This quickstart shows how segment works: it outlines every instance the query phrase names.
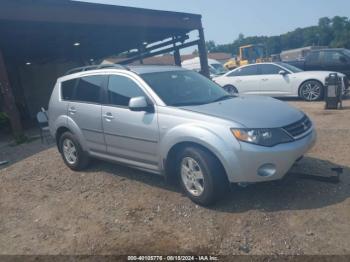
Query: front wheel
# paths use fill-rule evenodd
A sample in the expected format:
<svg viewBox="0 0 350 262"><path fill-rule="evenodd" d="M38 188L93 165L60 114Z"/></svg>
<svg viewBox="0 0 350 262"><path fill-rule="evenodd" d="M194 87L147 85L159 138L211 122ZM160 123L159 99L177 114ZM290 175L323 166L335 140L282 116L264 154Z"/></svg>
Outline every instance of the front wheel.
<svg viewBox="0 0 350 262"><path fill-rule="evenodd" d="M237 88L231 85L226 85L228 86L224 86L223 89L230 94L235 95L239 94L238 93L238 92Z"/></svg>
<svg viewBox="0 0 350 262"><path fill-rule="evenodd" d="M177 164L178 162L177 172L180 179L181 185L187 196L194 202L200 205L206 206L212 204L221 197L223 193L227 191L228 187L228 183L224 169L215 157L205 150L199 147L187 147L179 154Z"/></svg>
<svg viewBox="0 0 350 262"><path fill-rule="evenodd" d="M310 80L305 82L300 86L299 95L303 100L308 101L316 101L322 99L323 95L323 85L319 82L314 80Z"/></svg>

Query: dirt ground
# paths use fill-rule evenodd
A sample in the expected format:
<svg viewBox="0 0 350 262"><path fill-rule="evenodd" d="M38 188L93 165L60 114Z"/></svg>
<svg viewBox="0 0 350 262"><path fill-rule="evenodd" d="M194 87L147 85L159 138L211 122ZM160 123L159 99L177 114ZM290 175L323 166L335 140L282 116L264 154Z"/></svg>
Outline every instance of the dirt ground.
<svg viewBox="0 0 350 262"><path fill-rule="evenodd" d="M37 141L17 147L5 146L0 147L0 160L6 158L12 161L0 170L0 254L126 254L130 255L185 254L350 254L350 100L344 102L345 108L341 111L325 111L323 102L309 103L298 101L286 101L307 112L316 125L318 136L317 145L280 181L257 184L244 188L236 187L221 201L211 208L203 208L194 204L175 187L167 185L161 177L113 164L95 161L86 172L74 173L66 167L54 146L48 147ZM332 175L332 167L343 167L344 171L338 184L301 178L300 175Z"/></svg>

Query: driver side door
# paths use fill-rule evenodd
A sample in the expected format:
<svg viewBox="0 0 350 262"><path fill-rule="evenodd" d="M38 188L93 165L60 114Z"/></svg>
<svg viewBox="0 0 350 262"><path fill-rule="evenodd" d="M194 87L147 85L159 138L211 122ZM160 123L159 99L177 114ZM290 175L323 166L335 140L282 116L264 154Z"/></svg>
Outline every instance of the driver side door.
<svg viewBox="0 0 350 262"><path fill-rule="evenodd" d="M260 74L260 86L262 95L273 96L277 97L282 96L290 95L292 90L291 86L290 73L284 69L274 64L259 64L258 66ZM280 74L281 69L287 73L285 74Z"/></svg>
<svg viewBox="0 0 350 262"><path fill-rule="evenodd" d="M159 160L158 155L158 147L159 135L157 115L155 111L151 112L141 111L131 111L128 107L129 102L132 97L147 96L138 83L133 79L126 75L110 75L109 78L106 92L105 103L102 107L102 120L105 140L107 147L107 151L115 160L127 163L138 167L155 170L158 169Z"/></svg>

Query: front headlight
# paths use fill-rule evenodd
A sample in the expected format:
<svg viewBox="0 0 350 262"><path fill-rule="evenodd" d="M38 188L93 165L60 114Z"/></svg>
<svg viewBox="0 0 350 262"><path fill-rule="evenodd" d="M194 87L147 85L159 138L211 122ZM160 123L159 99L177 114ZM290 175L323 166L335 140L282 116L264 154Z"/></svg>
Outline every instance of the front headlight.
<svg viewBox="0 0 350 262"><path fill-rule="evenodd" d="M243 128L241 129L231 129L232 134L239 140L244 142L270 147L278 144L285 143L293 141L293 138L289 136L286 132L279 128L269 129L251 129Z"/></svg>

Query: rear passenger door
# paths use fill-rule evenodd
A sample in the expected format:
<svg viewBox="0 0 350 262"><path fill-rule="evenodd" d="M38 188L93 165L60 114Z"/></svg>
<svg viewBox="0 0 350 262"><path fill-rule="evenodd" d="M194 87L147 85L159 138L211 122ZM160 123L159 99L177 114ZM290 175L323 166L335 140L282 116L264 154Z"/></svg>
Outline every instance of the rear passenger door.
<svg viewBox="0 0 350 262"><path fill-rule="evenodd" d="M107 75L92 75L82 77L77 80L76 86L74 91L73 98L68 105L68 116L73 120L68 124L73 125L71 129L78 127L82 135L89 150L96 152L106 152L106 147L102 127L101 113L102 107L101 103L103 92L103 87L107 82Z"/></svg>
<svg viewBox="0 0 350 262"><path fill-rule="evenodd" d="M110 75L107 88L105 104L102 109L102 119L105 138L108 153L116 160L148 169L158 169L159 160L158 155L158 146L159 134L157 116L155 112L137 111L132 111L128 108L129 100L133 97L137 97L141 96L148 97L137 82L128 76L121 74L117 75Z"/></svg>
<svg viewBox="0 0 350 262"><path fill-rule="evenodd" d="M260 81L261 77L258 72L258 69L256 65L249 65L237 69L233 71L228 75L226 76L230 79L229 83L235 86L240 94L259 94L260 90Z"/></svg>

